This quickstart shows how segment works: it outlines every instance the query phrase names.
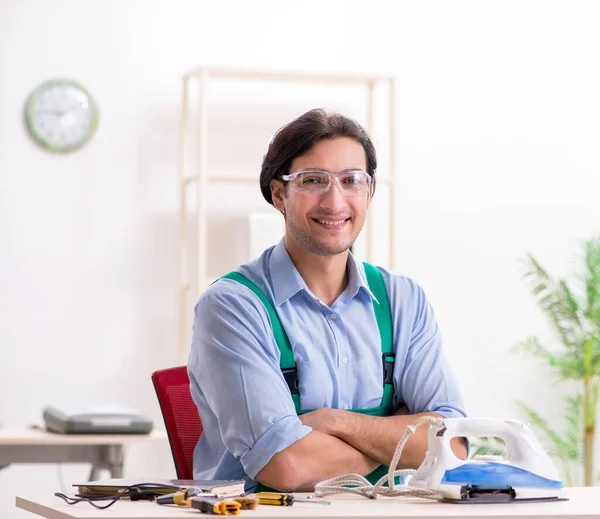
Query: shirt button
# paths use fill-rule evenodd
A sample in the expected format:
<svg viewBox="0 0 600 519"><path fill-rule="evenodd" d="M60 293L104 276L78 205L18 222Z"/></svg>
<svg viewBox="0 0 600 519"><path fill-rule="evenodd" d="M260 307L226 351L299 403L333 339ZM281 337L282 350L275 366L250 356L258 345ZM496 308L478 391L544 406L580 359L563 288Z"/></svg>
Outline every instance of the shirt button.
<svg viewBox="0 0 600 519"><path fill-rule="evenodd" d="M335 313L331 313L333 314L330 314L330 318L333 320L334 320L338 317L337 316Z"/></svg>
<svg viewBox="0 0 600 519"><path fill-rule="evenodd" d="M344 405L343 408L344 410L348 410L349 408L349 406L348 405Z"/></svg>
<svg viewBox="0 0 600 519"><path fill-rule="evenodd" d="M348 360L347 357L343 357L345 358L342 358L342 363L345 364L349 361Z"/></svg>

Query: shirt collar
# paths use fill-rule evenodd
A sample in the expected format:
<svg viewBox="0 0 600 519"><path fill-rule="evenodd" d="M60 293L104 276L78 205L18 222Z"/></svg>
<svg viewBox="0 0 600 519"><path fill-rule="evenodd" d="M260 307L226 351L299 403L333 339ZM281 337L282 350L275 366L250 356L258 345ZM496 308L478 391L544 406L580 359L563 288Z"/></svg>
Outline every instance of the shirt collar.
<svg viewBox="0 0 600 519"><path fill-rule="evenodd" d="M301 290L311 293L303 279L298 272L289 255L285 246L285 238L282 238L280 241L273 249L269 259L269 266L274 297L276 306L280 306ZM348 259L348 286L342 295L346 300L350 300L362 289L375 301L379 303L369 287L364 269L363 264L355 259L350 252Z"/></svg>
<svg viewBox="0 0 600 519"><path fill-rule="evenodd" d="M287 251L285 244L285 238L282 238L278 244L272 250L269 260L269 267L275 302L276 306L278 306L285 302L297 293L304 289L308 290L308 287L298 272Z"/></svg>
<svg viewBox="0 0 600 519"><path fill-rule="evenodd" d="M348 286L345 292L348 294L348 299L350 299L356 295L361 289L373 300L379 304L379 302L369 287L368 283L362 262L356 260L350 252L348 262Z"/></svg>

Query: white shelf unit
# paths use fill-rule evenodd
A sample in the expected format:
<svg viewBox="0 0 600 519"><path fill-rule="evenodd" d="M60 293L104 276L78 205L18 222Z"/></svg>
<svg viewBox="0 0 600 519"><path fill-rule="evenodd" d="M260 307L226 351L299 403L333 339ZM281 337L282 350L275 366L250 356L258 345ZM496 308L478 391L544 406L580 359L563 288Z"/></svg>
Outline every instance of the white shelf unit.
<svg viewBox="0 0 600 519"><path fill-rule="evenodd" d="M207 209L207 189L211 183L258 183L258 177L242 177L223 175L211 175L207 169L208 148L207 144L208 130L207 89L210 80L261 81L306 84L356 85L365 87L366 101L366 130L372 137L375 126L375 88L377 84L388 84L389 131L388 174L377 176L377 184L386 184L389 198L388 245L389 257L387 267L393 270L396 265L395 229L396 213L394 182L397 167L396 154L396 78L389 76L293 72L287 71L255 70L201 67L184 75L182 79L182 109L180 121L180 155L179 159L180 189L179 242L179 318L178 351L180 361L185 364L187 357L187 330L192 329L187 318L192 313L187 303L190 293L196 297L212 282L207 277L208 226ZM196 209L195 214L197 230L195 245L190 243L186 195L191 188L195 188ZM373 241L374 235L373 218L367 218L365 229L366 234L365 261L373 261ZM191 102L190 97L194 92L197 96L196 107L195 136L190 129ZM196 248L195 282L191 281L189 255L192 246ZM188 147L194 136L195 152L188 157Z"/></svg>

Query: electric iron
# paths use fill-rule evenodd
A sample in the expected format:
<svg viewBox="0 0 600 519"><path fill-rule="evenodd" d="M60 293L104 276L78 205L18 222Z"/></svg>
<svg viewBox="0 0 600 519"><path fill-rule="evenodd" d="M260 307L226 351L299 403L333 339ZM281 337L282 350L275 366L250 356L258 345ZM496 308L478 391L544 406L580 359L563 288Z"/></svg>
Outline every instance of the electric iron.
<svg viewBox="0 0 600 519"><path fill-rule="evenodd" d="M425 488L441 494L443 501L458 503L493 503L519 501L530 501L567 500L559 473L548 455L539 443L531 428L518 420L501 420L485 418L449 418L435 421L428 431L428 451L422 464L407 482L409 487ZM501 438L506 444L508 456L479 456L465 460L457 458L450 447L450 440L455 437L491 437Z"/></svg>

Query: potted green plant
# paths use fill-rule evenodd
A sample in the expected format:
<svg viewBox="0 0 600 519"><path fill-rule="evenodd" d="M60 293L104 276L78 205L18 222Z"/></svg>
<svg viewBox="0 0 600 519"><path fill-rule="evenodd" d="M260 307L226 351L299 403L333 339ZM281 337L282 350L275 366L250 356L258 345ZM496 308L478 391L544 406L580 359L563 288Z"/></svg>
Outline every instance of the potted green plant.
<svg viewBox="0 0 600 519"><path fill-rule="evenodd" d="M576 393L565 397L564 423L561 433L530 406L518 403L529 423L541 433L548 448L549 454L561 462L565 476L565 483L569 486L581 480L580 475L582 470L584 486L593 486L595 478L593 470L596 417L600 376L600 235L582 243L583 253L580 257L579 269L565 278L555 278L529 253L524 260L524 278L529 284L537 303L548 319L559 340L558 346L552 347L542 343L538 337L529 337L517 345L515 350L542 360L560 380L571 381Z"/></svg>

